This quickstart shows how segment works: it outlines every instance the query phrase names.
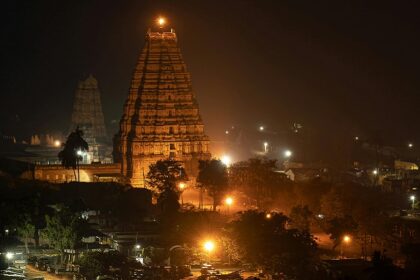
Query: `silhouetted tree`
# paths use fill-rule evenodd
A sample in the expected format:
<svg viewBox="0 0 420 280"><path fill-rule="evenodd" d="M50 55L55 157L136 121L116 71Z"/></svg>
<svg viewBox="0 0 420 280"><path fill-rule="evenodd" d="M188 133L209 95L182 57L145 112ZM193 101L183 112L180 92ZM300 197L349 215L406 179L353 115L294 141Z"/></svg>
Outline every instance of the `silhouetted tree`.
<svg viewBox="0 0 420 280"><path fill-rule="evenodd" d="M247 211L239 215L239 219L232 222L229 227L230 237L237 245L241 250L241 260L253 263L261 267L272 275L283 273L292 279L308 279L316 271L318 262L317 253L317 244L311 235L306 231L300 231L293 229L287 229L286 224L289 220L286 216L277 213L273 213L271 218L267 218L265 212Z"/></svg>
<svg viewBox="0 0 420 280"><path fill-rule="evenodd" d="M393 265L392 259L385 256L385 255L378 251L374 251L372 258L372 268L368 269L369 277L370 280L394 280L398 279L397 274L398 276L398 271L397 267Z"/></svg>
<svg viewBox="0 0 420 280"><path fill-rule="evenodd" d="M204 160L199 162L199 173L197 181L199 182L201 188L205 188L213 200L213 211L215 211L218 205L220 205L221 198L223 194L226 190L228 185L227 169L225 165L219 160L214 159L210 160Z"/></svg>
<svg viewBox="0 0 420 280"><path fill-rule="evenodd" d="M401 250L403 254L404 254L406 258L405 267L404 277L402 279L406 280L413 279L417 279L420 274L420 243L407 243L402 246Z"/></svg>
<svg viewBox="0 0 420 280"><path fill-rule="evenodd" d="M79 163L82 159L82 155L79 154L88 151L89 147L87 142L82 138L84 132L77 127L75 131L71 132L67 138L67 141L63 145L63 150L59 152L58 156L63 166L68 169L71 168L73 169L75 178L76 176L75 170L77 169L78 174L77 175L77 179L80 183L80 168Z"/></svg>
<svg viewBox="0 0 420 280"><path fill-rule="evenodd" d="M126 258L120 253L116 251L111 251L107 252L87 252L77 261L80 266L80 270L81 274L89 280L94 279L99 275L110 274L110 267L116 267L121 268L124 264L126 262Z"/></svg>
<svg viewBox="0 0 420 280"><path fill-rule="evenodd" d="M177 187L177 182L189 180L185 171L182 165L179 161L169 160L160 160L155 163L150 165L148 174L147 175L146 185L153 191L158 194L162 192L167 189L170 189L179 195L180 190Z"/></svg>
<svg viewBox="0 0 420 280"><path fill-rule="evenodd" d="M289 216L290 220L290 223L291 227L302 231L309 231L313 213L309 210L308 206L296 205L298 206L293 207L291 211Z"/></svg>
<svg viewBox="0 0 420 280"><path fill-rule="evenodd" d="M150 246L147 247L143 249L143 255L150 259L153 265L161 265L168 259L169 255L169 254L165 249L161 248L157 248Z"/></svg>
<svg viewBox="0 0 420 280"><path fill-rule="evenodd" d="M252 158L247 161L240 162L235 164L230 167L230 172L229 176L231 185L241 190L252 200L256 202L257 207L262 208L264 199L272 199L276 185L281 178L278 174L274 172L276 167L276 160L263 159L259 158Z"/></svg>
<svg viewBox="0 0 420 280"><path fill-rule="evenodd" d="M171 216L175 213L177 213L180 207L178 194L172 189L168 188L165 188L159 195L157 202L160 209L162 213L165 217Z"/></svg>
<svg viewBox="0 0 420 280"><path fill-rule="evenodd" d="M345 215L347 216L341 217L336 217L332 219L327 220L326 224L325 225L325 232L330 235L330 238L333 242L333 250L339 245L341 244L343 236L347 234L355 234L357 229L357 224L351 216Z"/></svg>

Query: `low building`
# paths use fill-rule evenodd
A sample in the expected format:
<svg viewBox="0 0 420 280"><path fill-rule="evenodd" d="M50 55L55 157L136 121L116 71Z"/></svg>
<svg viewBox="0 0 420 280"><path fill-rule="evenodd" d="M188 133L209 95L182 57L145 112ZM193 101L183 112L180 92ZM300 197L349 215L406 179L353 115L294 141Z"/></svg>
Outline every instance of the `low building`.
<svg viewBox="0 0 420 280"><path fill-rule="evenodd" d="M35 165L33 170L22 172L21 178L27 179L31 179L47 181L55 183L64 183L74 181L76 181L76 177L78 172L80 173L80 182L113 182L124 183L123 179L120 172L120 164L84 164L80 166L80 170L67 169L60 165Z"/></svg>

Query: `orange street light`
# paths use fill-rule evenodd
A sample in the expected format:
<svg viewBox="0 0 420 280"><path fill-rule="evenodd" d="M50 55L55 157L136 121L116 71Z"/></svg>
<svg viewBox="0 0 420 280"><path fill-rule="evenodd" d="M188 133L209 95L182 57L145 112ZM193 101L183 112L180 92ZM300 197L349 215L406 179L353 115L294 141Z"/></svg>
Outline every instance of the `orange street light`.
<svg viewBox="0 0 420 280"><path fill-rule="evenodd" d="M272 216L271 213L268 213L265 215L266 219L271 219Z"/></svg>
<svg viewBox="0 0 420 280"><path fill-rule="evenodd" d="M231 206L233 203L234 202L232 197L228 196L230 197L228 197L225 199L225 203L226 205Z"/></svg>
<svg viewBox="0 0 420 280"><path fill-rule="evenodd" d="M346 245L350 244L352 240L350 235L347 235L347 234L342 237L342 243L344 243ZM340 244L340 258L343 258L344 256L344 251L343 244Z"/></svg>
<svg viewBox="0 0 420 280"><path fill-rule="evenodd" d="M222 165L223 164L227 167L229 167L231 163L231 161L232 161L230 156L228 155L224 155L221 158Z"/></svg>
<svg viewBox="0 0 420 280"><path fill-rule="evenodd" d="M181 191L180 195L181 201L181 205L185 204L183 202L183 192L184 190L187 186L187 184L183 182L180 182L178 185L179 190Z"/></svg>
<svg viewBox="0 0 420 280"><path fill-rule="evenodd" d="M213 241L209 240L208 240L204 242L203 247L206 252L211 253L213 250L214 252L215 246L215 245Z"/></svg>
<svg viewBox="0 0 420 280"><path fill-rule="evenodd" d="M351 242L351 237L348 235L344 235L342 239L344 243L348 243L347 244Z"/></svg>
<svg viewBox="0 0 420 280"><path fill-rule="evenodd" d="M227 213L229 216L230 212L230 207L234 202L233 198L230 196L228 196L227 198L226 196L225 203L227 207Z"/></svg>

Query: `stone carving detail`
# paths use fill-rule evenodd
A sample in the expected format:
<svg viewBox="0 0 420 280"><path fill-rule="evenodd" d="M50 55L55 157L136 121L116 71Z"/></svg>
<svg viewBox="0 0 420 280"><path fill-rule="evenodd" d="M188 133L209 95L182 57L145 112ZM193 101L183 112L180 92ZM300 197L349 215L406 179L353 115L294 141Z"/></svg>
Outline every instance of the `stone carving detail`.
<svg viewBox="0 0 420 280"><path fill-rule="evenodd" d="M209 138L204 133L204 126L200 115L197 101L193 92L190 73L188 72L177 43L177 36L173 29L169 31L153 31L149 30L146 35L145 44L139 56L132 80L129 94L124 106L124 111L120 123L120 130L114 138L114 161L121 162L122 173L133 186L144 186L144 180L150 164L160 159L172 158L183 162L188 174L193 181L198 172L198 159L210 159L209 144Z"/></svg>

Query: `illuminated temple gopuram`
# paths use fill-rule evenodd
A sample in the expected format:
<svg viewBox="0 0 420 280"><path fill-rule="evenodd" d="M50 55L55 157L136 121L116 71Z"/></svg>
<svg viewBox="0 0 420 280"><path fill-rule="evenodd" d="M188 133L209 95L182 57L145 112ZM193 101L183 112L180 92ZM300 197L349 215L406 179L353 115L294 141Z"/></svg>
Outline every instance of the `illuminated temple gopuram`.
<svg viewBox="0 0 420 280"><path fill-rule="evenodd" d="M126 178L131 185L139 187L144 186L145 179L149 169L149 165L161 159L171 159L183 162L186 171L191 180L194 180L198 172L198 160L210 158L209 145L209 138L205 135L203 122L200 116L198 104L192 88L191 77L184 62L178 45L176 33L173 29L167 30L161 29L155 30L149 29L146 35L145 44L139 56L133 75L128 97L125 103L119 131L114 137L114 161L121 163L122 176Z"/></svg>

